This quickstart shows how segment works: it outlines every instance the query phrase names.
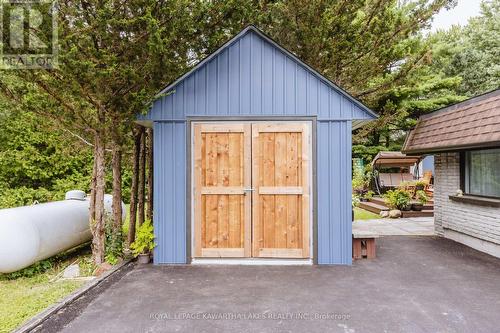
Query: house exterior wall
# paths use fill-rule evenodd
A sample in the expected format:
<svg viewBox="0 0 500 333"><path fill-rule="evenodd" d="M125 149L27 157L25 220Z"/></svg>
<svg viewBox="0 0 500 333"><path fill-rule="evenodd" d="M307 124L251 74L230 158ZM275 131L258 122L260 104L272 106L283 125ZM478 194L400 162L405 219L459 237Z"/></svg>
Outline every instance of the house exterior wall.
<svg viewBox="0 0 500 333"><path fill-rule="evenodd" d="M188 185L190 171L188 151L190 140L188 127L190 119L199 121L208 120L269 119L292 120L306 117L316 123L316 173L314 181L317 185L313 196L316 201L314 215L317 220L314 240L316 249L315 258L319 264L351 264L352 257L351 204L351 136L353 120L373 120L373 115L362 109L358 102L352 100L284 51L252 30L250 30L223 50L215 57L178 82L167 94L155 101L150 112L139 117L139 121L154 122L154 223L157 246L154 251L154 263L159 264L186 263L189 259L190 238L189 231L191 223L189 216L190 204Z"/></svg>
<svg viewBox="0 0 500 333"><path fill-rule="evenodd" d="M449 199L449 195L454 195L460 187L460 153L440 153L435 156L435 185L434 202L435 206L434 210L435 228L437 234L466 244L470 246L494 255L500 255L500 208L480 206L469 203L456 202Z"/></svg>

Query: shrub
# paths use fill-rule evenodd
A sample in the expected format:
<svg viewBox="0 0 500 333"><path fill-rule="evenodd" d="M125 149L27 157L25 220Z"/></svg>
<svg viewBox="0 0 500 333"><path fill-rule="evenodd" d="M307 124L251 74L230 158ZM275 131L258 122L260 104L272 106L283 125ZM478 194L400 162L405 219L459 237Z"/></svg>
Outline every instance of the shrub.
<svg viewBox="0 0 500 333"><path fill-rule="evenodd" d="M25 278L29 278L43 273L53 268L54 258L51 258L39 261L23 269L10 273L0 274L0 280L4 279L11 280L24 277Z"/></svg>
<svg viewBox="0 0 500 333"><path fill-rule="evenodd" d="M426 193L422 190L418 190L416 193L416 197L419 202L424 205L429 201L429 199Z"/></svg>
<svg viewBox="0 0 500 333"><path fill-rule="evenodd" d="M368 182L364 173L364 172L357 169L355 169L354 172L352 182L352 189L357 193L362 193L368 185Z"/></svg>
<svg viewBox="0 0 500 333"><path fill-rule="evenodd" d="M150 220L146 220L144 223L137 228L136 237L135 241L130 245L133 253L136 257L141 254L146 254L153 250L156 245L154 241L154 231L153 226Z"/></svg>
<svg viewBox="0 0 500 333"><path fill-rule="evenodd" d="M374 196L375 192L370 190L366 193L365 192L364 198L369 200Z"/></svg>
<svg viewBox="0 0 500 333"><path fill-rule="evenodd" d="M408 191L400 189L396 189L394 190L390 190L385 193L384 197L385 201L389 206L390 208L395 209L401 209L399 210L407 209L410 205L411 199L411 195Z"/></svg>
<svg viewBox="0 0 500 333"><path fill-rule="evenodd" d="M360 202L360 199L358 195L354 194L352 194L352 208L354 208L358 206Z"/></svg>
<svg viewBox="0 0 500 333"><path fill-rule="evenodd" d="M371 165L366 165L363 169L357 168L356 167L353 171L352 186L353 192L360 195L361 194L365 193L368 188L369 188L373 173Z"/></svg>
<svg viewBox="0 0 500 333"><path fill-rule="evenodd" d="M113 225L113 221L110 215L108 214L106 215L105 234L105 261L113 265L117 264L119 260L123 254L123 237L121 228L114 230Z"/></svg>
<svg viewBox="0 0 500 333"><path fill-rule="evenodd" d="M5 189L0 193L0 208L7 208L30 205L34 204L36 202L42 203L47 202L52 200L52 194L48 189L42 188L35 189L24 187L15 188Z"/></svg>

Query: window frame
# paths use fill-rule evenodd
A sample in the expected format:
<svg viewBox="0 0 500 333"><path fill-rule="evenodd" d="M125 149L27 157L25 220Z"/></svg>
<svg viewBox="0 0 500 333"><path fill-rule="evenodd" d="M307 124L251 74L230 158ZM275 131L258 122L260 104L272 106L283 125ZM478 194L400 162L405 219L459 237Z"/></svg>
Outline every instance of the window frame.
<svg viewBox="0 0 500 333"><path fill-rule="evenodd" d="M500 147L490 147L486 148L482 148L472 149L465 151L460 151L460 187L463 193L468 196L473 197L493 199L500 199L500 195L496 196L491 196L480 194L470 193L469 175L470 163L470 153L474 151L482 151L496 149L500 149Z"/></svg>

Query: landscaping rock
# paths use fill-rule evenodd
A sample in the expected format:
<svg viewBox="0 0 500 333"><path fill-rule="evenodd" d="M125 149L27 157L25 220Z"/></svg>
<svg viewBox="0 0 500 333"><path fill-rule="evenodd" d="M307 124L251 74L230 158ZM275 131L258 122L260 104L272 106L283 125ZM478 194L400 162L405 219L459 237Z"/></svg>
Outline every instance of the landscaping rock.
<svg viewBox="0 0 500 333"><path fill-rule="evenodd" d="M389 217L389 211L382 211L381 210L380 215L382 218L386 218Z"/></svg>
<svg viewBox="0 0 500 333"><path fill-rule="evenodd" d="M73 264L69 266L63 271L63 278L76 278L80 276L80 269L78 264Z"/></svg>
<svg viewBox="0 0 500 333"><path fill-rule="evenodd" d="M390 211L389 212L389 217L392 218L400 218L402 214L400 210L392 210Z"/></svg>

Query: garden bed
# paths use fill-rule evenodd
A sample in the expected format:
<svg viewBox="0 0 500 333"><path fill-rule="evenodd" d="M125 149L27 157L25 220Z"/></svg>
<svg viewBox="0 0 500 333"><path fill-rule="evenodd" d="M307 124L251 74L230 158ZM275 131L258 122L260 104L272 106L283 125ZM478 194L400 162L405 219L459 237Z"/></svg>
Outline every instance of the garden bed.
<svg viewBox="0 0 500 333"><path fill-rule="evenodd" d="M389 211L390 209L385 202L383 198L374 196L369 201L361 202L359 203L358 207L364 210L378 215L382 211ZM434 216L434 204L432 200L425 204L422 211L402 211L402 217L430 217Z"/></svg>

